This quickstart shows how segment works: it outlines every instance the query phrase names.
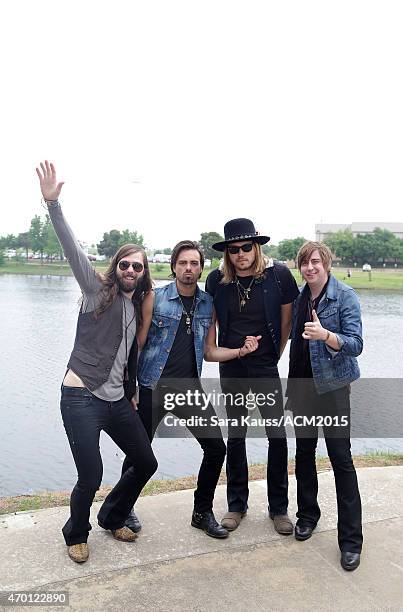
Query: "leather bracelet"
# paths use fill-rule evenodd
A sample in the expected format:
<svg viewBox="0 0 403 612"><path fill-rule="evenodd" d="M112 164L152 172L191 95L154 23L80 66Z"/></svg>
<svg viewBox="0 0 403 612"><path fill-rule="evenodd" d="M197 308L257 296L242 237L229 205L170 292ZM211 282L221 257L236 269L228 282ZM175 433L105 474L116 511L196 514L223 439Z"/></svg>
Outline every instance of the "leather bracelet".
<svg viewBox="0 0 403 612"><path fill-rule="evenodd" d="M327 331L327 335L324 341L326 344L329 339L330 335L330 333L331 333L328 329Z"/></svg>
<svg viewBox="0 0 403 612"><path fill-rule="evenodd" d="M241 348L239 348L238 353L238 359L241 359L242 358L241 353Z"/></svg>

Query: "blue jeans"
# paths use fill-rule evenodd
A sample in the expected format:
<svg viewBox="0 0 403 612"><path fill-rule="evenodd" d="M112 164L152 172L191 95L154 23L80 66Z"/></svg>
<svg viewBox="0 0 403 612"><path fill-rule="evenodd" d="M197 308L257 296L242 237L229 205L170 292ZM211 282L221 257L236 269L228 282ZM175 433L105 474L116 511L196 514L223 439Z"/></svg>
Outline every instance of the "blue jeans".
<svg viewBox="0 0 403 612"><path fill-rule="evenodd" d="M101 484L103 468L99 445L100 431L104 430L131 460L131 467L126 471L105 500L98 514L99 524L106 529L117 529L123 526L128 514L144 486L157 469L157 464L146 432L137 413L125 397L115 402L104 401L96 397L86 388L63 387L60 406L64 425L78 473L78 480L72 492L70 502L70 517L62 530L67 546L86 542L91 526L89 522L90 508L96 492Z"/></svg>

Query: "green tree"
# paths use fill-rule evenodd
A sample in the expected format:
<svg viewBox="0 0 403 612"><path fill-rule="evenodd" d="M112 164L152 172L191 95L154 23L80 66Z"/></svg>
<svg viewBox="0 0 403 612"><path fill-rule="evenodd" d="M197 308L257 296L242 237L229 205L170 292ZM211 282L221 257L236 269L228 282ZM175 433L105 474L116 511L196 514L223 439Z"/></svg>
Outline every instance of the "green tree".
<svg viewBox="0 0 403 612"><path fill-rule="evenodd" d="M29 232L30 239L33 252L40 252L41 264L43 260L44 246L43 223L40 216L36 215L31 221Z"/></svg>
<svg viewBox="0 0 403 612"><path fill-rule="evenodd" d="M26 258L28 259L28 252L31 247L31 239L29 231L18 234L18 235L15 240L16 247L18 248L22 248L25 250L26 254Z"/></svg>
<svg viewBox="0 0 403 612"><path fill-rule="evenodd" d="M3 266L4 266L5 261L4 252L0 247L0 267Z"/></svg>
<svg viewBox="0 0 403 612"><path fill-rule="evenodd" d="M395 263L403 262L403 238L401 239L394 237L394 240L392 246L391 253L390 257L393 258Z"/></svg>
<svg viewBox="0 0 403 612"><path fill-rule="evenodd" d="M3 249L12 249L17 247L16 242L16 237L12 234L8 234L8 235L0 237L0 248Z"/></svg>
<svg viewBox="0 0 403 612"><path fill-rule="evenodd" d="M45 221L42 227L42 233L44 245L44 250L47 256L51 261L57 255L61 260L63 257L63 251L54 229L51 221L49 215L46 215Z"/></svg>
<svg viewBox="0 0 403 612"><path fill-rule="evenodd" d="M373 234L375 241L375 260L381 259L384 264L386 259L390 259L393 258L395 239L396 241L395 235L391 231L377 227L374 230Z"/></svg>
<svg viewBox="0 0 403 612"><path fill-rule="evenodd" d="M341 259L343 263L352 261L354 257L354 242L355 238L350 230L339 230L341 231L330 233L328 234L325 240L325 242L331 250L336 257Z"/></svg>
<svg viewBox="0 0 403 612"><path fill-rule="evenodd" d="M297 265L296 259L298 251L301 247L307 240L302 237L298 237L293 239L286 239L279 242L278 249L278 255L279 259L284 260L293 260L296 267Z"/></svg>
<svg viewBox="0 0 403 612"><path fill-rule="evenodd" d="M165 247L162 251L158 251L156 252L161 252L166 255L171 255L172 253L172 249L168 247L166 249Z"/></svg>
<svg viewBox="0 0 403 612"><path fill-rule="evenodd" d="M373 263L377 261L376 252L376 237L372 234L359 234L354 238L353 245L353 259L360 264L369 263Z"/></svg>
<svg viewBox="0 0 403 612"><path fill-rule="evenodd" d="M136 232L132 232L127 229L122 232L118 230L114 229L103 234L103 239L97 245L98 251L100 255L104 255L107 257L113 257L119 248L125 244L131 243L139 246L145 248L143 236Z"/></svg>
<svg viewBox="0 0 403 612"><path fill-rule="evenodd" d="M143 248L145 248L143 235L139 234L135 231L133 232L126 229L121 233L121 237L119 245L119 247L124 245L125 244L135 244Z"/></svg>
<svg viewBox="0 0 403 612"><path fill-rule="evenodd" d="M220 258L221 256L219 252L212 249L212 244L225 240L219 233L215 232L203 232L199 241L201 245L204 252L205 258L211 259L216 258Z"/></svg>
<svg viewBox="0 0 403 612"><path fill-rule="evenodd" d="M103 239L97 245L98 251L100 255L104 255L107 257L111 257L115 254L119 247L119 242L121 238L121 234L119 230L112 230L109 232L105 232L103 235Z"/></svg>
<svg viewBox="0 0 403 612"><path fill-rule="evenodd" d="M262 248L263 254L270 258L275 259L279 259L278 247L277 245L269 244L264 244L266 245L262 245Z"/></svg>

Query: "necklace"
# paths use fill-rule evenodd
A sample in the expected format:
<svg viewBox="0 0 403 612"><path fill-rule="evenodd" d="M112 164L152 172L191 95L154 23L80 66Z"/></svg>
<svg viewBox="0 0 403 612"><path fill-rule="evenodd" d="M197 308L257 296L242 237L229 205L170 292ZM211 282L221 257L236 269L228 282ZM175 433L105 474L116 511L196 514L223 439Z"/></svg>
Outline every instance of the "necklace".
<svg viewBox="0 0 403 612"><path fill-rule="evenodd" d="M242 308L246 305L246 301L250 299L250 295L253 284L256 278L252 277L252 279L249 284L246 288L241 284L238 278L236 278L236 284L238 293L239 303L239 311L241 312Z"/></svg>
<svg viewBox="0 0 403 612"><path fill-rule="evenodd" d="M183 303L181 296L178 294L182 307L183 311L183 315L185 315L185 322L187 327L186 332L189 336L191 334L192 318L194 313L194 309L196 293L195 293L193 297L193 299L191 307L188 313Z"/></svg>

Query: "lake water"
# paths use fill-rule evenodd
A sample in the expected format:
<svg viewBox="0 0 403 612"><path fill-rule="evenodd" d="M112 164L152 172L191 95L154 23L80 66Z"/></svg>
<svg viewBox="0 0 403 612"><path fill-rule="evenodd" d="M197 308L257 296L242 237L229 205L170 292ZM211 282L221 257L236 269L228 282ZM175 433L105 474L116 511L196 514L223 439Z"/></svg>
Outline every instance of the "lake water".
<svg viewBox="0 0 403 612"><path fill-rule="evenodd" d="M70 489L76 481L76 472L61 420L59 409L60 384L73 343L78 312L79 289L73 277L0 275L0 464L0 496L11 495L41 491ZM402 378L403 348L403 294L391 293L385 294L367 291L360 294L363 317L365 350L359 360L363 377ZM160 466L155 478L170 478L197 473L202 454L196 441L192 439L157 439L152 443ZM101 447L104 463L104 484L112 484L118 479L124 455L106 435L101 435ZM403 451L403 439L357 439L352 441L354 454L372 450ZM248 439L248 455L251 462L266 461L266 441L261 439ZM202 375L214 378L217 374L217 364L206 364ZM288 354L284 354L279 365L281 376L287 377ZM290 457L294 454L295 445L292 438L289 443ZM320 443L319 452L325 454L324 445Z"/></svg>

